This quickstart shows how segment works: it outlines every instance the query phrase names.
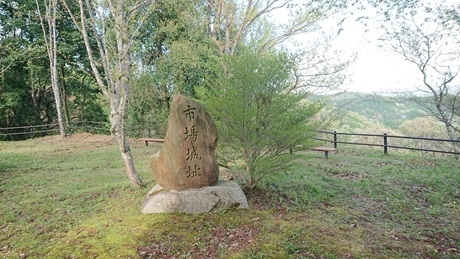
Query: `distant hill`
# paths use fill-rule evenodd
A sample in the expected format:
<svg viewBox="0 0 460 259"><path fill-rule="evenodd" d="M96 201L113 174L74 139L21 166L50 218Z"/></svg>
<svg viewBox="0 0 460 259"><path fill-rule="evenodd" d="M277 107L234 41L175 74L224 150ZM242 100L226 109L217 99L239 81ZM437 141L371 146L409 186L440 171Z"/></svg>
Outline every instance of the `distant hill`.
<svg viewBox="0 0 460 259"><path fill-rule="evenodd" d="M387 128L398 130L403 123L414 119L427 117L428 113L423 107L415 102L400 97L392 96L384 96L375 94L349 93L345 92L332 95L317 96L318 99L325 103L327 110L334 111L335 115L339 117L340 125L345 125L350 129L357 129L365 127L370 124L379 124Z"/></svg>

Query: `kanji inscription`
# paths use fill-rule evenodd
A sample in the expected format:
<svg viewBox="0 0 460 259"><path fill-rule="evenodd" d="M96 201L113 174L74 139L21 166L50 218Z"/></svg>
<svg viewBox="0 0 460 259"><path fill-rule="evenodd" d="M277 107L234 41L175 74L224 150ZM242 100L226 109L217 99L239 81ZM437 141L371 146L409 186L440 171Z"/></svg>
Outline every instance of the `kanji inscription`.
<svg viewBox="0 0 460 259"><path fill-rule="evenodd" d="M197 164L195 160L200 160L201 158L198 153L197 148L194 144L197 140L198 136L198 132L194 124L196 119L195 114L196 107L192 107L189 105L187 105L187 109L183 111L185 117L191 125L185 126L185 139L183 140L187 140L191 143L190 148L186 148L185 160L191 163L187 163L187 168L186 170L187 178L192 178L196 177L201 176L199 164Z"/></svg>
<svg viewBox="0 0 460 259"><path fill-rule="evenodd" d="M217 130L214 123L209 115L201 104L189 98L179 95L175 95L172 101L168 118L168 128L163 146L157 157L153 157L151 162L152 168L157 184L168 190L184 190L190 188L200 188L206 186L216 185L219 177L219 166L215 157L215 151L218 139Z"/></svg>

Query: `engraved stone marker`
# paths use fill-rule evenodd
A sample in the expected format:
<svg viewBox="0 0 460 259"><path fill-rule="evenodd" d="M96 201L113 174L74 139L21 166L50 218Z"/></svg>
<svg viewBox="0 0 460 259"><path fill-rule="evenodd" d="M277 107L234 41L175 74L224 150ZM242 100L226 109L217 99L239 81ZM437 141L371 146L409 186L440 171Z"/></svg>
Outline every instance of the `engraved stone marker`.
<svg viewBox="0 0 460 259"><path fill-rule="evenodd" d="M249 207L247 200L241 188L235 181L219 181L219 167L215 155L218 136L216 127L202 105L190 99L180 95L174 95L168 119L168 128L162 149L151 160L151 166L157 183L147 196L141 209L142 213L171 213L175 212L188 213L206 213L219 211L231 208L245 209Z"/></svg>
<svg viewBox="0 0 460 259"><path fill-rule="evenodd" d="M184 190L188 189L216 185L219 177L219 167L215 156L215 152L218 136L216 126L202 105L191 99L180 95L175 95L173 98L168 119L168 128L163 146L157 157L153 157L151 161L151 165L157 184L161 185L165 190Z"/></svg>

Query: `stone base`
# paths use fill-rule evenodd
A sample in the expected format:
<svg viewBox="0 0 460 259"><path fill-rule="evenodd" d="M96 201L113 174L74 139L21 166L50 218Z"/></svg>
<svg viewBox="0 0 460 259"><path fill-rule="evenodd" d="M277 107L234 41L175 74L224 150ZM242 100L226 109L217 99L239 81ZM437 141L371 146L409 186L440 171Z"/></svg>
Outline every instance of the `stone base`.
<svg viewBox="0 0 460 259"><path fill-rule="evenodd" d="M171 213L178 212L191 214L200 213L216 212L231 208L245 209L249 207L246 196L244 194L241 188L236 182L230 181L219 181L217 185L213 186L209 186L197 189L189 189L181 191L166 191L159 185L154 186L147 196L142 207L142 213L146 214L157 213Z"/></svg>

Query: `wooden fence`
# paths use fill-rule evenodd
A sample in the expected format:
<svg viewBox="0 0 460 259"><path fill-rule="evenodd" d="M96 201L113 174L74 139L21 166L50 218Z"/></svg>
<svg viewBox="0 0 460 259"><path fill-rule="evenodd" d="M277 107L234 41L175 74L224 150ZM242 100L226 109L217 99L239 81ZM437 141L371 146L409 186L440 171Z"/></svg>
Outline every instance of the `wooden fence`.
<svg viewBox="0 0 460 259"><path fill-rule="evenodd" d="M56 123L52 124L35 125L16 127L0 128L0 140L18 140L39 137L59 134L59 125ZM101 122L85 121L74 121L66 124L66 133L85 132L101 134L110 134L109 125L106 123Z"/></svg>
<svg viewBox="0 0 460 259"><path fill-rule="evenodd" d="M56 123L52 124L35 125L16 127L0 128L0 141L11 140L24 140L24 139L40 137L59 134L59 125ZM110 135L110 124L107 122L83 121L74 121L65 125L67 135L69 134L81 132L85 132L89 133L98 134ZM147 128L138 126L140 127L125 127L125 135L132 137L151 137L151 131Z"/></svg>
<svg viewBox="0 0 460 259"><path fill-rule="evenodd" d="M453 140L434 138L404 136L390 135L385 133L379 134L340 133L335 131L331 132L327 131L315 131L318 136L313 138L314 140L332 143L335 148L340 144L381 147L385 155L390 149L402 149L415 151L441 153L448 154L460 155L458 148L460 144L460 140ZM16 127L0 128L0 140L15 140L39 137L43 136L59 134L59 124L45 124L39 125ZM110 125L105 122L83 121L74 121L66 125L66 129L67 133L84 132L99 134L110 134ZM151 137L150 130L143 130L139 128L126 128L125 131L128 136L134 136L141 137L146 136ZM399 140L416 140L416 142L408 143L404 143ZM427 142L432 142L437 144L423 145ZM447 143L450 145L441 145L438 143ZM355 137L355 139L347 139L347 137ZM356 141L356 137L362 138Z"/></svg>
<svg viewBox="0 0 460 259"><path fill-rule="evenodd" d="M325 131L316 131L320 137L313 137L314 140L322 141L332 143L335 149L340 144L368 146L379 147L383 148L384 154L387 154L389 149L402 149L416 151L440 153L449 154L460 155L458 148L460 140L454 140L434 138L415 137L407 136L390 135L386 133L380 134L369 134L347 133L340 133L335 131L331 132ZM350 140L350 141L340 136L350 136L372 138L370 141L356 141ZM410 145L410 143L404 143L400 141L391 141L394 140L402 140L400 139L409 140L417 140L416 145ZM435 142L437 145L425 145L431 147L440 147L438 148L423 148L425 142ZM449 146L445 145L440 145L440 143L449 143ZM395 144L391 143L395 142Z"/></svg>

